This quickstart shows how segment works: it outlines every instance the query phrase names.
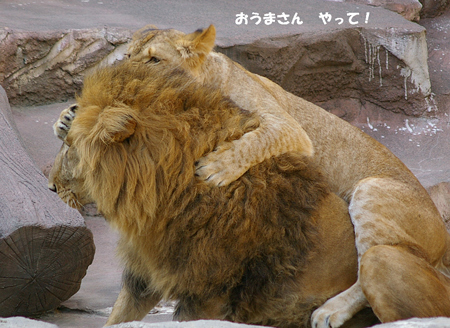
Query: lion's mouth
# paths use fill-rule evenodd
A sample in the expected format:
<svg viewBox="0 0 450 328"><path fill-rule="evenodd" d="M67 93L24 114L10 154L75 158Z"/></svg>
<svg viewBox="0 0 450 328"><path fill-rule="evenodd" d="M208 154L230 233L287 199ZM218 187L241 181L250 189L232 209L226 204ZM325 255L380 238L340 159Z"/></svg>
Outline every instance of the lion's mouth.
<svg viewBox="0 0 450 328"><path fill-rule="evenodd" d="M69 189L61 189L63 190L58 190L58 196L69 206L76 209L80 209L84 206L83 205L77 198L76 194Z"/></svg>

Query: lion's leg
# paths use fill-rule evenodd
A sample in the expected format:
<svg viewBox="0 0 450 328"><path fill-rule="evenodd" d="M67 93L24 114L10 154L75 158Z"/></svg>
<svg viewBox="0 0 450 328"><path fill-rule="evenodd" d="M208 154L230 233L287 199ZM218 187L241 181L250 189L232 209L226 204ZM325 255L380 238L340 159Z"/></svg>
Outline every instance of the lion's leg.
<svg viewBox="0 0 450 328"><path fill-rule="evenodd" d="M437 210L425 190L415 181L411 179L406 183L400 179L384 178L379 177L362 180L356 187L349 206L349 211L355 232L355 242L358 254L358 264L365 252L374 246L381 245L406 244L416 245L423 250L432 265L439 264L447 249L448 234ZM358 282L348 290L329 300L313 314L312 320L316 327L339 327L348 319L355 314L355 309L362 309L366 301L360 285L360 277Z"/></svg>
<svg viewBox="0 0 450 328"><path fill-rule="evenodd" d="M423 317L450 316L450 279L445 276L434 268L425 260L415 255L406 247L400 245L394 246L387 246L383 245L370 248L362 257L360 271L362 289L368 300L374 312L382 322L388 322L415 317Z"/></svg>
<svg viewBox="0 0 450 328"><path fill-rule="evenodd" d="M306 156L312 156L313 152L313 148L311 140L301 126L286 113L281 112L277 114L264 113L264 118L258 128L252 131L246 133L238 139L219 145L216 150L207 154L196 162L196 176L211 186L225 186L234 181L244 174L249 168L273 156L279 155L291 151L297 151Z"/></svg>
<svg viewBox="0 0 450 328"><path fill-rule="evenodd" d="M58 120L57 120L53 126L53 129L55 136L64 141L72 124L74 117L75 119L76 113L77 108L78 110L78 106L77 104L73 104L67 108L62 111Z"/></svg>
<svg viewBox="0 0 450 328"><path fill-rule="evenodd" d="M204 319L226 320L227 306L228 297L225 295L203 299L205 298L197 298L191 297L181 298L178 303L174 315L174 320L179 321L188 321Z"/></svg>
<svg viewBox="0 0 450 328"><path fill-rule="evenodd" d="M313 328L320 328L339 327L361 310L369 305L362 291L359 279L355 284L345 291L330 299L312 313L311 322Z"/></svg>
<svg viewBox="0 0 450 328"><path fill-rule="evenodd" d="M359 261L365 252L373 246L382 245L408 244L415 245L421 249L432 265L440 263L447 250L447 244L449 236L441 217L434 204L424 188L417 182L413 180L407 183L391 178L368 178L360 182L355 189L349 207L349 211L355 232L355 240Z"/></svg>
<svg viewBox="0 0 450 328"><path fill-rule="evenodd" d="M144 280L129 274L124 273L124 285L114 305L112 312L107 321L106 326L108 326L120 323L140 320L144 318L148 313L161 299L161 295L151 290Z"/></svg>

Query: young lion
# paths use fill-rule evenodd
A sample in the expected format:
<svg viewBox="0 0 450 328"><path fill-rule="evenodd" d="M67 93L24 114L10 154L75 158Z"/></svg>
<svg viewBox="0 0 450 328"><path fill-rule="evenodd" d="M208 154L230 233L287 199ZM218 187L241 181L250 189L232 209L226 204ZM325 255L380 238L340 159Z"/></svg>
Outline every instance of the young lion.
<svg viewBox="0 0 450 328"><path fill-rule="evenodd" d="M144 28L136 33L129 48L130 60L148 65L174 65L180 67L201 83L218 87L242 108L258 114L261 120L260 127L243 135L240 139L221 144L215 151L208 154L197 162L196 175L211 185L226 185L240 176L252 165L272 156L292 150L301 150L305 155L313 156L323 170L327 182L335 193L348 202L351 219L354 226L360 271L359 278L352 287L328 301L312 315L313 327L339 327L357 312L368 305L368 284L361 284L361 278L365 263L377 261L373 254L385 254L379 261L382 268L382 261L390 256L394 259L405 258L395 254L411 253L414 259L424 260L441 279L445 280L440 272L447 272L450 263L449 252L450 238L435 206L425 190L406 166L385 147L353 126L313 104L291 94L266 78L251 73L222 54L214 52L215 28L211 25L208 29L188 34L173 30L155 30ZM388 289L388 301L372 306L378 317L383 321L412 316L434 316L431 311L423 311L413 306L401 315L394 301L395 293L393 289ZM71 124L64 117L67 111L62 113L61 119L55 126L55 133L63 138ZM401 278L391 284L400 287L406 286ZM429 282L424 275L422 280L425 288ZM377 274L366 274L374 279Z"/></svg>

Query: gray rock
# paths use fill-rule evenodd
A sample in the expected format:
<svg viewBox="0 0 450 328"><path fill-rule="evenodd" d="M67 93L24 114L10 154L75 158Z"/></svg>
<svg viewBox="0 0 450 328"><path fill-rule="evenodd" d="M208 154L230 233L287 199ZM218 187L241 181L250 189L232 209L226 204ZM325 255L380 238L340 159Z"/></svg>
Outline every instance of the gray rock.
<svg viewBox="0 0 450 328"><path fill-rule="evenodd" d="M346 2L360 4L364 4L373 6L382 7L387 9L398 13L408 20L413 21L419 21L420 17L420 13L422 8L422 4L417 0L329 0L331 1Z"/></svg>
<svg viewBox="0 0 450 328"><path fill-rule="evenodd" d="M389 323L382 324L373 326L373 328L445 328L450 327L450 318L437 317L439 318L415 318Z"/></svg>
<svg viewBox="0 0 450 328"><path fill-rule="evenodd" d="M448 8L450 4L450 0L420 0L423 6L422 12L421 13L421 17L425 18L428 17L435 17L440 15L444 13Z"/></svg>
<svg viewBox="0 0 450 328"><path fill-rule="evenodd" d="M200 321L176 322L149 323L136 322L126 323L111 326L111 328L252 328L263 327L261 326L249 325L234 323L226 321L212 320L198 320Z"/></svg>
<svg viewBox="0 0 450 328"><path fill-rule="evenodd" d="M50 5L46 1L17 8L0 4L0 11L5 13L5 24L10 29L0 29L0 79L7 92L12 104L26 105L62 101L72 97L80 88L83 76L98 65L111 63L122 56L126 48L125 44L133 31L148 23L164 28L169 26L187 32L215 23L218 31L217 48L252 71L270 78L288 90L315 103L324 103L325 107L335 107L335 100L352 98L371 103L388 110L419 116L426 112L435 110L428 71L425 29L384 8L350 3L326 2L315 0L303 0L300 9L297 3L290 1L279 1L275 7L270 0L249 0L245 6L229 6L217 1L206 4L198 0L193 0L182 16L170 14L180 9L170 7L162 0L148 4L138 1L129 1L126 6L105 4L84 3L72 4L70 16L62 11L59 16L54 3L64 4L64 0L56 0ZM257 25L257 20L250 20L255 11L262 17L268 13L290 15L287 25L279 24L277 20L268 26L264 20ZM31 20L37 24L33 32L19 32L11 27L31 28L28 24ZM59 30L51 32L45 30L37 23L44 20ZM237 24L236 19L240 13L247 16L247 23ZM300 20L292 25L292 19L297 12ZM9 19L21 14L28 19ZM45 8L55 13L48 18ZM83 25L86 29L73 29ZM356 14L352 19L348 13ZM36 17L38 12L45 16ZM121 24L127 28L117 28ZM62 25L70 29L60 29Z"/></svg>
<svg viewBox="0 0 450 328"><path fill-rule="evenodd" d="M294 35L285 35L278 37L269 36L244 44L232 44L218 39L218 49L253 72L265 76L279 84L287 90L314 103L319 103L327 109L338 107L336 103L343 99L356 99L374 104L384 109L409 115L419 116L427 112L432 112L437 109L432 96L427 60L427 46L425 28L404 19L399 15L385 9L353 4L328 2L333 4L334 8L326 9L336 17L346 17L346 12L369 13L369 23L354 27L333 25L333 28L326 28L329 24L322 26L314 26L315 30L307 29Z"/></svg>
<svg viewBox="0 0 450 328"><path fill-rule="evenodd" d="M22 317L11 317L9 318L0 318L0 328L59 328L56 325L26 318Z"/></svg>
<svg viewBox="0 0 450 328"><path fill-rule="evenodd" d="M21 32L0 30L0 79L8 94L11 104L22 104L22 105L64 101L74 97L74 93L80 90L82 83L83 76L95 67L114 63L117 59L122 59L126 49L126 44L130 39L132 32L128 30L100 28L99 29L69 30L50 32Z"/></svg>

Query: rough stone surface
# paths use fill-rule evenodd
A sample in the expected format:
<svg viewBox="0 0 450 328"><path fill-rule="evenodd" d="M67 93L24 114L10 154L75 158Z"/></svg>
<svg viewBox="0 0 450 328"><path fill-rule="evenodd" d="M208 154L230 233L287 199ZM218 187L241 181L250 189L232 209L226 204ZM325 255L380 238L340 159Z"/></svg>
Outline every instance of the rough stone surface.
<svg viewBox="0 0 450 328"><path fill-rule="evenodd" d="M440 16L435 18L426 18L421 20L419 23L427 29L428 59L431 84L433 93L441 113L450 113L450 26L450 8Z"/></svg>
<svg viewBox="0 0 450 328"><path fill-rule="evenodd" d="M421 12L421 17L426 18L435 17L440 15L444 13L448 8L450 4L450 0L419 0L422 4L423 8Z"/></svg>
<svg viewBox="0 0 450 328"><path fill-rule="evenodd" d="M113 328L213 328L251 328L262 327L259 326L239 324L225 321L209 320L198 320L200 321L180 322L165 322L155 323L133 322L110 326ZM400 321L376 325L372 328L441 328L450 327L450 318L432 318L422 319L414 318L407 320ZM59 327L53 324L21 317L13 317L11 318L0 318L0 328L57 328Z"/></svg>
<svg viewBox="0 0 450 328"><path fill-rule="evenodd" d="M417 0L356 0L330 0L328 1L346 2L358 4L364 4L378 7L382 7L389 10L396 12L401 15L406 19L413 21L419 21L420 17L420 13L422 8L422 4Z"/></svg>
<svg viewBox="0 0 450 328"><path fill-rule="evenodd" d="M445 318L440 317L436 318L428 318L424 319L414 318L407 320L400 321L389 323L382 324L373 326L373 328L443 328L450 327L450 318Z"/></svg>
<svg viewBox="0 0 450 328"><path fill-rule="evenodd" d="M46 103L66 100L73 97L75 92L80 90L83 76L93 67L106 64L112 64L116 59L121 59L126 48L125 43L129 41L131 34L130 30L101 28L102 29L76 30L70 30L51 32L19 32L7 30L0 30L0 81L7 91L11 104L29 104Z"/></svg>
<svg viewBox="0 0 450 328"><path fill-rule="evenodd" d="M335 103L343 99L355 98L375 104L380 107L395 112L402 112L408 115L418 116L428 112L434 112L436 107L432 97L427 61L427 49L425 29L405 20L404 23L410 27L399 28L343 29L332 30L325 33L302 34L291 36L262 38L250 44L225 47L218 46L218 50L240 63L251 71L269 78L291 92L314 103L330 102L327 107L337 107Z"/></svg>
<svg viewBox="0 0 450 328"><path fill-rule="evenodd" d="M175 19L167 13L173 10L170 4L162 0L146 4L139 1L129 1L126 6L114 1L108 2L68 4L65 0L42 1L38 4L24 4L20 9L15 1L7 0L0 2L0 11L11 13L5 16L4 23L7 27L0 30L0 81L4 86L12 103L26 105L66 100L79 89L83 76L91 69L102 62L110 63L122 56L127 41L132 31L150 23L162 28L168 26L187 32L215 23L218 31L217 48L252 71L274 80L288 90L313 102L323 102L350 97L362 99L388 110L417 116L436 109L432 100L427 61L425 29L384 8L358 4L303 0L300 13L297 3L285 0L274 6L272 1L247 1L245 6L191 0L181 18ZM255 20L250 19L257 7L260 16L270 12L300 15L301 24L282 25L277 21L267 26L264 21L257 25ZM236 14L248 15L247 23L236 24ZM19 25L17 18L20 14L34 22L33 29L22 19ZM66 6L71 9L71 14L60 14L67 19L63 22L58 15ZM117 17L127 18L123 29L118 29ZM44 18L53 32L45 31L39 23ZM31 17L37 13L43 16L39 22ZM32 30L36 32L18 32L18 28ZM352 19L347 13L358 13ZM319 18L327 12L331 17Z"/></svg>
<svg viewBox="0 0 450 328"><path fill-rule="evenodd" d="M261 326L239 324L226 321L210 320L198 320L200 321L178 322L173 322L151 323L134 322L128 323L124 323L117 325L110 326L112 328L213 328L252 328L263 327Z"/></svg>
<svg viewBox="0 0 450 328"><path fill-rule="evenodd" d="M22 317L12 317L8 318L0 318L0 328L59 328L56 325L40 321L30 319Z"/></svg>

